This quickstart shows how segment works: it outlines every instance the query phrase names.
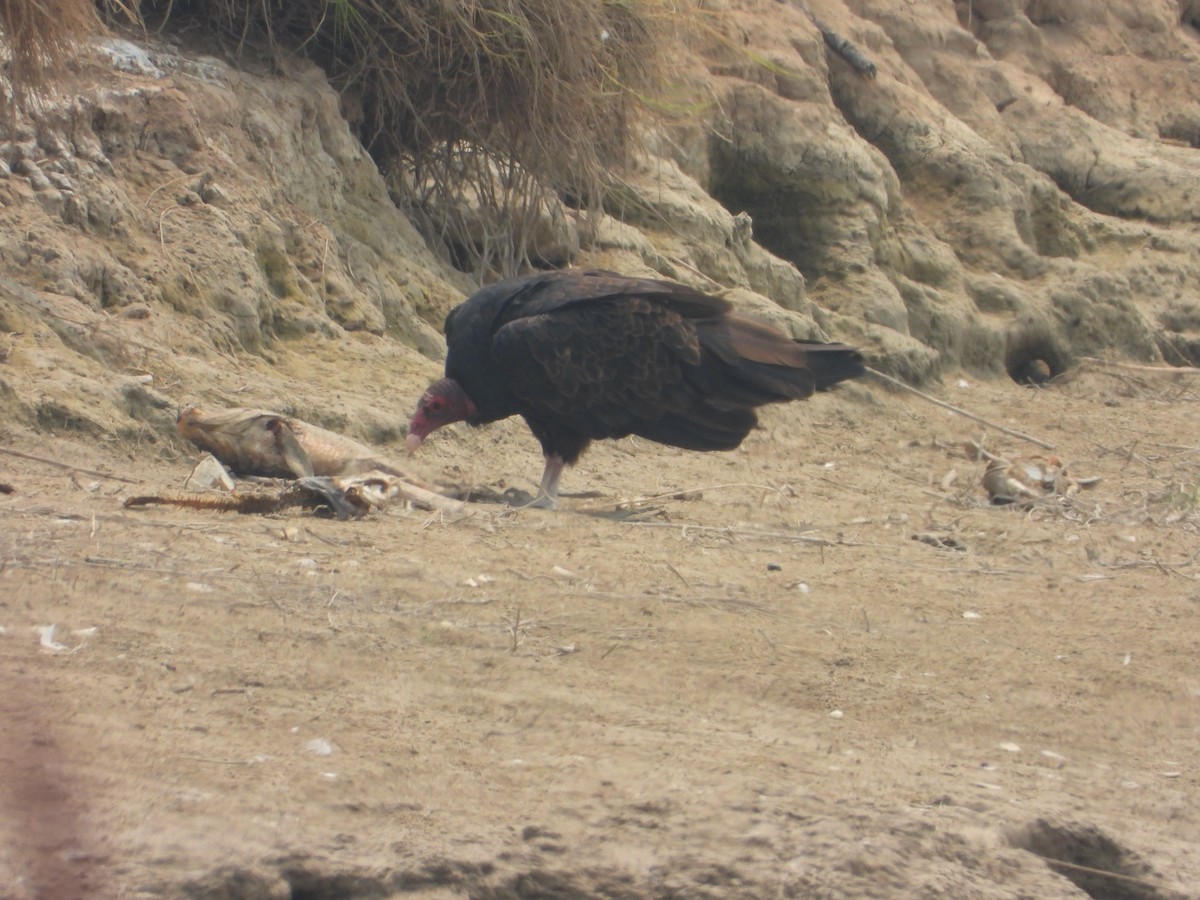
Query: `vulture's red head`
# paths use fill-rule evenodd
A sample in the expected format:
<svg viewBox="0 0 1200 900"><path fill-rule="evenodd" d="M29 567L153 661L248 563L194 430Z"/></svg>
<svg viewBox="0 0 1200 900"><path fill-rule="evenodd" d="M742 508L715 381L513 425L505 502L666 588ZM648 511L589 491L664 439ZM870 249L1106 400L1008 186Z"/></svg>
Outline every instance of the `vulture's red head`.
<svg viewBox="0 0 1200 900"><path fill-rule="evenodd" d="M409 453L413 453L430 433L446 425L471 418L476 414L476 407L457 381L446 377L430 385L421 398L409 425L406 448Z"/></svg>

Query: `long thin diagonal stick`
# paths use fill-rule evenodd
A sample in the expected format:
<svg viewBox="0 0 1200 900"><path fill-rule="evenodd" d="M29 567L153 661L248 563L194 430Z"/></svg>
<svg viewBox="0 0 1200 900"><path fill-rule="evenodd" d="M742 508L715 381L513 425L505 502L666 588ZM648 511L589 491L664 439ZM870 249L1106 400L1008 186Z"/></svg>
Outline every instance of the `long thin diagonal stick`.
<svg viewBox="0 0 1200 900"><path fill-rule="evenodd" d="M119 481L132 484L139 484L144 483L139 480L89 469L68 464L44 457L24 453L10 448L0 447L0 452L12 456L31 461L42 463L62 469L100 478Z"/></svg>
<svg viewBox="0 0 1200 900"><path fill-rule="evenodd" d="M1144 373L1174 375L1193 375L1200 374L1200 368L1184 366L1163 366L1143 365L1119 362L1113 362L1093 357L1082 357L1079 361L1083 364L1120 369Z"/></svg>
<svg viewBox="0 0 1200 900"><path fill-rule="evenodd" d="M1049 857L1041 856L1045 863L1051 867L1058 866L1073 870L1110 878L1134 884L1143 885L1153 889L1156 894L1160 886L1149 880L1109 870L1096 868Z"/></svg>
<svg viewBox="0 0 1200 900"><path fill-rule="evenodd" d="M943 401L910 386L902 381L870 367L866 367L867 371L876 377L892 385L910 392L923 399L936 405L995 429L1010 436L1023 440L1049 450L1055 449L1055 445L1048 442L1008 428L988 420L982 417Z"/></svg>

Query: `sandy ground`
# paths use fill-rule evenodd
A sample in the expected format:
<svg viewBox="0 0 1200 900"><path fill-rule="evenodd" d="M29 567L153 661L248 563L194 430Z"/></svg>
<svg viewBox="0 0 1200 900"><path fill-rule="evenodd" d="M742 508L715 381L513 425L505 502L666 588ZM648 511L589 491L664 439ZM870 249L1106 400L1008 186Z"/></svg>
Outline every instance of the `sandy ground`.
<svg viewBox="0 0 1200 900"><path fill-rule="evenodd" d="M629 440L596 447L564 479L563 490L598 492L550 512L478 504L462 519L397 508L358 522L334 522L295 512L264 518L178 509L123 510L126 495L179 489L191 464L125 444L7 430L3 446L112 477L0 455L0 555L0 768L0 897L41 897L1055 897L1182 897L1200 894L1200 564L1200 382L1108 369L1047 389L950 381L940 395L985 417L1050 441L1077 474L1104 477L1095 489L1024 510L989 507L961 443L978 438L998 454L1038 450L920 400L867 383L765 414L763 427L733 454L693 454ZM531 489L542 460L519 423L434 436L414 464L435 481ZM1051 869L1045 854L1076 864Z"/></svg>

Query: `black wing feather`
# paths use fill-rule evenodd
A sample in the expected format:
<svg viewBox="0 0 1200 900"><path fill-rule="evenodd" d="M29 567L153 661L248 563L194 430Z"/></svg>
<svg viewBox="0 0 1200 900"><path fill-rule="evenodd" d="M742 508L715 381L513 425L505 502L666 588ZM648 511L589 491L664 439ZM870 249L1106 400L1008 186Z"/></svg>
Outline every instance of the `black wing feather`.
<svg viewBox="0 0 1200 900"><path fill-rule="evenodd" d="M655 305L641 297L617 296L556 307L547 312L516 319L496 330L490 353L500 375L507 378L508 388L523 404L526 418L550 417L592 439L624 436L638 431L641 425L661 419L666 413L682 413L700 399L694 387L685 380L685 370L699 366L702 356L695 327L677 313Z"/></svg>
<svg viewBox="0 0 1200 900"><path fill-rule="evenodd" d="M546 449L572 462L591 439L622 437L631 434L687 449L710 450L735 448L756 424L755 406L805 397L840 380L862 374L862 358L852 347L795 342L773 328L735 312L727 301L669 282L630 278L603 271L564 271L502 282L481 291L449 315L447 374L459 380L480 409L480 422L516 413L523 415Z"/></svg>

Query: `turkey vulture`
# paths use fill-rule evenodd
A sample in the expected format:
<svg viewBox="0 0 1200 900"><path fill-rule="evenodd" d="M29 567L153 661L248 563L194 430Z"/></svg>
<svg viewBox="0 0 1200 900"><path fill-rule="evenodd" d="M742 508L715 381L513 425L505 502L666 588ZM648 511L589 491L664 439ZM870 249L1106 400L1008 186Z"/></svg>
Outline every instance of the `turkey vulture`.
<svg viewBox="0 0 1200 900"><path fill-rule="evenodd" d="M604 271L566 270L509 279L484 288L449 313L444 326L448 347L444 378L428 386L410 422L406 446L411 454L433 430L462 419L475 426L520 414L542 445L546 463L535 505L554 508L562 468L575 462L592 440L637 435L665 444L692 450L728 450L737 447L757 423L755 406L805 397L865 372L861 353L846 345L795 341L778 330L735 311L729 302L671 282L627 277Z"/></svg>

